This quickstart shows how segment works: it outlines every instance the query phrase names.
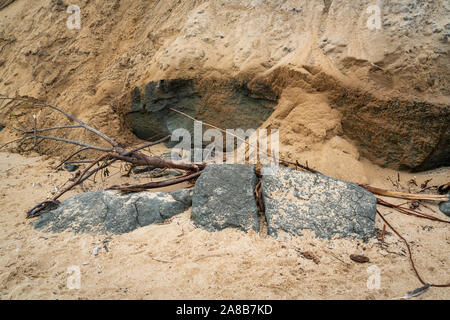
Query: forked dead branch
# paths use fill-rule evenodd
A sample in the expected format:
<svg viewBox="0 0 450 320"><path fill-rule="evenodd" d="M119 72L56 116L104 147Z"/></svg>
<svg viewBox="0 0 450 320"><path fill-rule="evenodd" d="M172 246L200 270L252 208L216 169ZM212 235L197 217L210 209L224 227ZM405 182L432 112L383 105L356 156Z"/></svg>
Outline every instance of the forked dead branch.
<svg viewBox="0 0 450 320"><path fill-rule="evenodd" d="M204 168L205 164L196 164L172 161L168 159L153 157L140 152L141 150L163 142L169 139L168 137L127 150L125 146L120 144L113 139L56 106L41 103L30 99L22 98L16 98L0 97L0 100L13 100L31 104L35 107L49 108L58 112L65 116L69 120L77 123L77 125L63 126L48 128L28 130L20 130L25 136L8 142L0 146L0 150L13 143L37 139L58 141L83 147L72 154L61 163L57 168L71 159L77 154L87 150L94 150L102 152L102 155L88 165L69 185L58 192L50 199L44 201L38 204L27 212L27 218L36 217L47 208L51 205L57 205L57 199L74 187L82 183L96 173L106 168L117 161L127 162L133 166L144 165L159 168L171 168L183 170L187 173L184 176L164 181L155 182L141 186L114 186L113 189L127 191L135 191L162 187L180 183L198 177L200 171ZM60 129L75 129L81 128L89 131L98 136L108 143L111 147L106 147L93 145L80 141L73 140L52 136L45 136L36 133L41 132Z"/></svg>

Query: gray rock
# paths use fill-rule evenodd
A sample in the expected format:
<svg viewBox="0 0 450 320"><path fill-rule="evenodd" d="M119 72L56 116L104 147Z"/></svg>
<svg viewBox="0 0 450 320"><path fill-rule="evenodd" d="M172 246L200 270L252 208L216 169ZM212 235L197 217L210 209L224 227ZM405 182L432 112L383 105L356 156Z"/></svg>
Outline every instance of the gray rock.
<svg viewBox="0 0 450 320"><path fill-rule="evenodd" d="M78 165L68 164L64 164L64 166L65 170L69 172L73 172L77 170L78 170L79 166Z"/></svg>
<svg viewBox="0 0 450 320"><path fill-rule="evenodd" d="M173 161L178 161L189 162L189 161L193 163L198 162L198 163L210 161L210 160L214 159L215 154L215 150L213 147L205 148L194 148L189 149L190 158L188 154L184 154L175 150L171 152L165 153L160 155L159 158L169 159Z"/></svg>
<svg viewBox="0 0 450 320"><path fill-rule="evenodd" d="M167 175L175 177L182 176L183 174L182 172L174 170L167 170L166 169Z"/></svg>
<svg viewBox="0 0 450 320"><path fill-rule="evenodd" d="M191 190L185 189L169 193L155 192L143 192L127 194L122 194L116 191L96 191L77 195L65 201L56 209L43 214L36 221L32 223L35 228L43 231L52 232L56 232L71 231L77 233L98 233L102 234L107 233L120 234L130 232L140 227L163 221L183 212L191 206Z"/></svg>
<svg viewBox="0 0 450 320"><path fill-rule="evenodd" d="M6 7L10 4L16 0L0 0L0 10Z"/></svg>
<svg viewBox="0 0 450 320"><path fill-rule="evenodd" d="M277 168L272 175L263 175L262 182L262 191L269 234L276 237L283 231L293 235L302 235L302 230L308 229L315 231L316 236L321 238L344 237L354 237L366 240L374 235L374 223L376 212L376 198L369 192L357 185L322 175L316 175L299 171L294 171L287 168Z"/></svg>
<svg viewBox="0 0 450 320"><path fill-rule="evenodd" d="M174 170L163 170L160 168L156 168L149 173L150 177L154 178L158 178L162 177L171 176L175 177L177 176L181 176L182 174L181 172Z"/></svg>
<svg viewBox="0 0 450 320"><path fill-rule="evenodd" d="M450 216L450 201L445 201L447 202L442 202L439 204L439 208L441 212L442 212L448 216Z"/></svg>
<svg viewBox="0 0 450 320"><path fill-rule="evenodd" d="M143 98L138 87L134 88L131 95L131 108L128 118L134 133L141 139L157 139L168 135L177 129L183 128L189 131L192 137L194 132L194 121L180 114L170 110L171 107L190 115L197 119L223 128L232 129L240 128L244 130L258 128L271 114L278 98L274 93L268 100L266 95L260 95L258 89L254 92L250 91L246 83L242 83L234 79L225 82L221 80L222 85L216 85L211 89L200 88L198 79L172 79L149 82L145 88L145 93ZM223 101L214 100L212 104L209 98L212 94L223 96ZM169 141L165 144L171 147L177 145L180 141ZM204 126L204 131L211 128ZM204 142L204 146L210 142ZM270 88L265 89L271 92Z"/></svg>
<svg viewBox="0 0 450 320"><path fill-rule="evenodd" d="M209 164L198 179L195 185L192 204L191 218L195 225L209 231L217 231L231 227L246 231L252 229L259 232L258 210L253 192L258 181L254 167L250 165L214 164Z"/></svg>

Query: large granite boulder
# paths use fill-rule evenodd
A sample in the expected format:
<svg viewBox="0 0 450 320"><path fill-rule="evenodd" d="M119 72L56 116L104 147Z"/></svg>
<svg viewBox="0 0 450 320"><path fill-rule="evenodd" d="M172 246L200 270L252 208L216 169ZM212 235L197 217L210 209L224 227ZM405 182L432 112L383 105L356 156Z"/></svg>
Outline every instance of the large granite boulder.
<svg viewBox="0 0 450 320"><path fill-rule="evenodd" d="M286 168L278 168L270 175L262 175L262 193L269 234L276 237L283 231L292 235L302 235L302 230L308 229L315 231L316 236L323 238L342 237L351 237L360 238L365 240L373 236L376 211L376 198L369 192L354 184L318 174L312 174L300 171L296 171Z"/></svg>
<svg viewBox="0 0 450 320"><path fill-rule="evenodd" d="M72 231L76 233L107 233L120 234L130 232L138 228L163 221L183 212L189 208L191 204L191 190L186 189L169 193L157 192L143 192L127 194L122 194L116 191L95 191L77 195L65 201L56 209L41 215L32 225L37 229L49 232L55 232Z"/></svg>
<svg viewBox="0 0 450 320"><path fill-rule="evenodd" d="M195 186L193 195L192 204L191 219L195 225L209 231L218 231L229 227L236 228L245 231L252 229L259 232L258 210L255 198L253 193L258 180L256 175L254 166L248 165L218 164L212 164L207 166L205 170L198 179Z"/></svg>

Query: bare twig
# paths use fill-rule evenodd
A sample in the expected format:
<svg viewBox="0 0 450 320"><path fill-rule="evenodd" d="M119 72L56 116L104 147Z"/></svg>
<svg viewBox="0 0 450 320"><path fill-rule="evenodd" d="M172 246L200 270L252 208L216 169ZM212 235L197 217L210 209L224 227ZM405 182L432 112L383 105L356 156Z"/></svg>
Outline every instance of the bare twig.
<svg viewBox="0 0 450 320"><path fill-rule="evenodd" d="M410 209L404 208L399 205L395 205L387 202L379 198L377 198L377 203L384 206L395 209L397 211L404 214L409 215L413 215L422 218L430 220L435 221L446 223L450 223L450 221L443 220L439 218L420 212L420 213Z"/></svg>
<svg viewBox="0 0 450 320"><path fill-rule="evenodd" d="M125 153L125 155L127 155L136 152L140 150L151 146L156 145L165 141L169 138L171 137L169 136L154 142L151 142L142 146L137 147L134 149ZM70 159L74 157L76 155L86 150L90 150L92 148L85 147L81 149L80 149L72 154L58 165L55 169L56 170L60 167L65 163L68 163ZM91 160L87 161L89 162L89 163L93 161ZM85 163L83 162L78 162L81 163Z"/></svg>
<svg viewBox="0 0 450 320"><path fill-rule="evenodd" d="M418 272L415 266L415 264L412 256L412 252L409 244L405 238L401 236L399 232L395 229L392 226L378 210L377 211L378 215L379 215L386 225L388 225L395 234L404 242L407 247L409 254L410 261L413 269L417 277L422 284L424 285L428 284L422 278ZM430 284L430 286L435 287L450 287L450 283L446 284Z"/></svg>
<svg viewBox="0 0 450 320"><path fill-rule="evenodd" d="M218 130L226 134L226 135L230 135L236 138L247 145L248 146L253 148L258 151L258 147L250 143L246 140L241 137L223 129L211 124L198 120L191 116L181 111L177 110L173 108L169 108L169 110L173 111L182 115L194 121L194 122L198 122ZM313 173L318 173L318 172L306 166L300 165L297 160L297 163L295 163L280 159L277 159L274 155L270 156L263 150L259 150L261 154L262 152L268 159L272 158L275 161L279 161L280 163L289 164L299 167L304 170Z"/></svg>
<svg viewBox="0 0 450 320"><path fill-rule="evenodd" d="M128 151L118 143L98 130L91 127L79 119L71 115L60 108L52 105L40 103L32 99L19 97L19 98L0 97L0 100L6 100L27 102L31 103L36 107L45 107L56 111L64 115L68 119L77 123L77 125L58 126L49 128L38 129L36 123L36 117L34 117L34 123L33 130L18 130L31 135L10 141L0 147L1 149L10 144L16 142L22 143L28 140L33 139L37 147L37 139L58 141L81 146L82 148L73 153L60 164L57 168L71 159L76 155L86 150L90 149L104 152L108 152L97 159L93 161L87 161L89 164L82 172L73 179L72 183L60 191L50 200L45 201L32 208L27 214L27 217L37 216L43 210L51 204L56 204L57 199L75 186L81 183L99 171L105 169L114 162L118 160L124 161L134 165L150 165L161 168L173 168L186 170L191 173L186 176L160 182L122 188L129 191L133 188L141 190L151 188L176 184L198 177L205 164L196 164L177 162L165 159L149 156L139 152L141 150L166 141L170 136L165 137L157 141L148 143ZM83 128L97 135L110 144L113 148L107 148L93 145L83 142L58 137L38 135L38 133L46 131L61 129L70 129L72 128ZM106 162L97 168L91 169L102 160Z"/></svg>
<svg viewBox="0 0 450 320"><path fill-rule="evenodd" d="M60 191L50 200L45 201L39 204L27 212L27 218L30 218L38 216L40 212L46 208L49 204L56 203L56 200L68 191L72 189L72 188L86 180L89 176L105 167L105 165L95 169L90 172L88 171L96 164L103 160L107 160L110 154L106 154L101 156L87 167L74 179L73 183L66 187ZM107 164L110 165L111 163Z"/></svg>
<svg viewBox="0 0 450 320"><path fill-rule="evenodd" d="M119 148L119 151L121 148L118 143L103 133L91 127L82 121L66 112L58 107L52 105L40 103L33 100L32 99L22 98L0 97L0 100L6 100L21 101L31 103L38 107L44 107L52 109L62 114L69 119L75 122L77 122L80 126L89 131L97 135L106 141L110 144L115 148Z"/></svg>
<svg viewBox="0 0 450 320"><path fill-rule="evenodd" d="M62 129L81 128L83 127L80 125L68 125L66 126L59 126L47 128L40 129L26 130L15 128L14 129L21 132L25 134L30 134L34 133L43 132L54 130Z"/></svg>

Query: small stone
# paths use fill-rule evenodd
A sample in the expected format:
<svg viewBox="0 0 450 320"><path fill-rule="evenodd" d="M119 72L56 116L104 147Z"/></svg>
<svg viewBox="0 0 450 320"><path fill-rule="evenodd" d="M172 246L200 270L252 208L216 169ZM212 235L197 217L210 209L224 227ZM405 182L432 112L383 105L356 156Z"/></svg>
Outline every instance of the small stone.
<svg viewBox="0 0 450 320"><path fill-rule="evenodd" d="M351 256L350 254L350 259L356 262L361 263L366 263L370 261L371 260L367 257L362 255L358 255L352 254Z"/></svg>
<svg viewBox="0 0 450 320"><path fill-rule="evenodd" d="M77 165L68 164L64 164L64 167L66 171L70 172L74 172L74 171L78 170L79 166Z"/></svg>
<svg viewBox="0 0 450 320"><path fill-rule="evenodd" d="M444 213L445 215L450 216L450 201L445 201L447 202L441 202L439 205L439 207L440 211Z"/></svg>

